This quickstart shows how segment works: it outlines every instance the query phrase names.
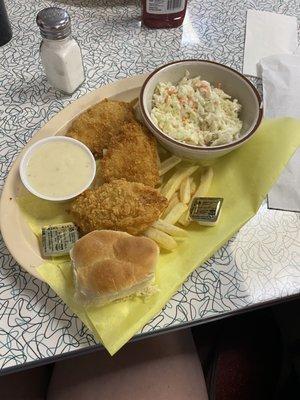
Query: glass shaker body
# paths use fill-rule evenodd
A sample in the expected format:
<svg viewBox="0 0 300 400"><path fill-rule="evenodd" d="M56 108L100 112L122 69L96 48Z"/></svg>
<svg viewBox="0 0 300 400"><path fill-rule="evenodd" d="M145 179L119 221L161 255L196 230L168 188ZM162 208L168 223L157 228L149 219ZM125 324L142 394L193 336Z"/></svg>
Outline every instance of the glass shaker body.
<svg viewBox="0 0 300 400"><path fill-rule="evenodd" d="M84 73L81 51L77 41L71 36L71 20L67 11L58 7L47 7L38 12L36 19L37 25L39 26L41 35L43 39L40 48L41 61L45 72L50 83L53 87L67 94L72 94L83 82L85 78Z"/></svg>
<svg viewBox="0 0 300 400"><path fill-rule="evenodd" d="M63 39L55 40L43 38L40 48L40 54L43 67L51 86L67 94L72 94L84 81L85 77L80 47L76 41L71 35Z"/></svg>

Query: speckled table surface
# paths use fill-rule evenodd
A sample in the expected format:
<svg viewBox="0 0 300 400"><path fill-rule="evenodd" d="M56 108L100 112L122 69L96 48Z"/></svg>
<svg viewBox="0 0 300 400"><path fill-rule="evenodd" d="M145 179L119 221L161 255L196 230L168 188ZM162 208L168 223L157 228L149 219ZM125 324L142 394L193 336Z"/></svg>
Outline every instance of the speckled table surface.
<svg viewBox="0 0 300 400"><path fill-rule="evenodd" d="M183 27L170 30L151 30L141 27L139 2L134 0L59 0L55 1L5 0L13 29L13 38L10 43L0 48L0 187L4 185L5 178L16 156L30 138L45 122L73 100L95 88L121 78L150 71L165 62L187 58L201 58L219 61L241 71L243 55L246 15L247 8L278 12L300 17L300 4L298 0L229 0L225 3L211 0L190 0ZM300 215L295 213L269 210L265 202L255 217L251 220L223 247L209 260L194 272L159 314L143 328L142 333L149 334L190 324L201 323L273 301L300 294ZM48 286L23 271L10 255L2 239L0 237L0 369L5 372L66 356L75 351L84 351L98 345L92 335ZM81 46L86 70L86 81L72 97L67 97L50 88L42 70L38 53L40 38L35 21L36 12L50 4L67 8L72 17L73 31Z"/></svg>

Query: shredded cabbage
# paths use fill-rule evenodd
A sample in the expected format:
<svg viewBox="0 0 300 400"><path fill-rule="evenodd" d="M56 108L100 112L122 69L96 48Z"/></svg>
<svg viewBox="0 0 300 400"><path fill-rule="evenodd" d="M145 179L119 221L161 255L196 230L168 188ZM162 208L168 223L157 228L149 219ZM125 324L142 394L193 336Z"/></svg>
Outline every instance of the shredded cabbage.
<svg viewBox="0 0 300 400"><path fill-rule="evenodd" d="M156 87L153 95L151 117L154 123L158 128L171 137L177 140L190 144L202 146L216 146L223 145L238 139L242 126L242 122L238 116L241 106L236 99L233 99L220 88L214 87L207 81L201 80L200 76L190 79L188 70L184 76L176 86L170 82L160 82Z"/></svg>

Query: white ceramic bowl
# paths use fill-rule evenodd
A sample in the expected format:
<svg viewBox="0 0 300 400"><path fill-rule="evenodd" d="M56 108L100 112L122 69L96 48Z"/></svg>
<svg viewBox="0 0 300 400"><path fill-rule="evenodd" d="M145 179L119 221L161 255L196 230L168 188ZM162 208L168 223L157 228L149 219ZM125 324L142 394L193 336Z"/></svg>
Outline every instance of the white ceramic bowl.
<svg viewBox="0 0 300 400"><path fill-rule="evenodd" d="M141 89L139 102L141 114L145 124L163 146L172 153L186 159L197 161L212 159L222 156L239 147L249 140L255 132L260 124L263 113L260 96L256 89L247 78L238 72L224 65L214 62L202 60L183 60L164 65L151 73L145 81ZM220 82L224 91L238 100L242 107L239 117L243 123L240 138L228 144L224 145L208 147L204 147L183 143L170 137L159 129L151 120L151 110L153 93L158 82L170 81L176 83L184 76L186 71L190 71L190 77L198 76L214 85Z"/></svg>
<svg viewBox="0 0 300 400"><path fill-rule="evenodd" d="M28 148L24 155L22 157L19 167L19 171L22 182L29 192L42 199L53 201L64 201L69 200L79 195L89 187L93 181L96 173L96 163L93 155L89 149L84 144L77 140L69 137L61 136L53 136L38 141ZM92 170L90 175L87 180L81 188L75 192L67 196L53 197L40 193L29 183L26 172L27 166L30 159L36 150L44 144L51 142L71 142L82 148L89 157L92 166Z"/></svg>

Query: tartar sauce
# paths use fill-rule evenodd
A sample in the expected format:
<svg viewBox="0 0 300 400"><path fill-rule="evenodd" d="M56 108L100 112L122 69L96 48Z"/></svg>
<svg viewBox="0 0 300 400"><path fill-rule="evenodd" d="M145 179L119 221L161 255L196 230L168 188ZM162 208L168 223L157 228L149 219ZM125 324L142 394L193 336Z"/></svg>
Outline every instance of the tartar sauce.
<svg viewBox="0 0 300 400"><path fill-rule="evenodd" d="M57 198L71 195L80 191L92 177L93 173L93 167L92 162L87 152L75 143L61 141L44 143L34 151L27 164L26 173L29 184L39 193L46 196L57 197Z"/></svg>

